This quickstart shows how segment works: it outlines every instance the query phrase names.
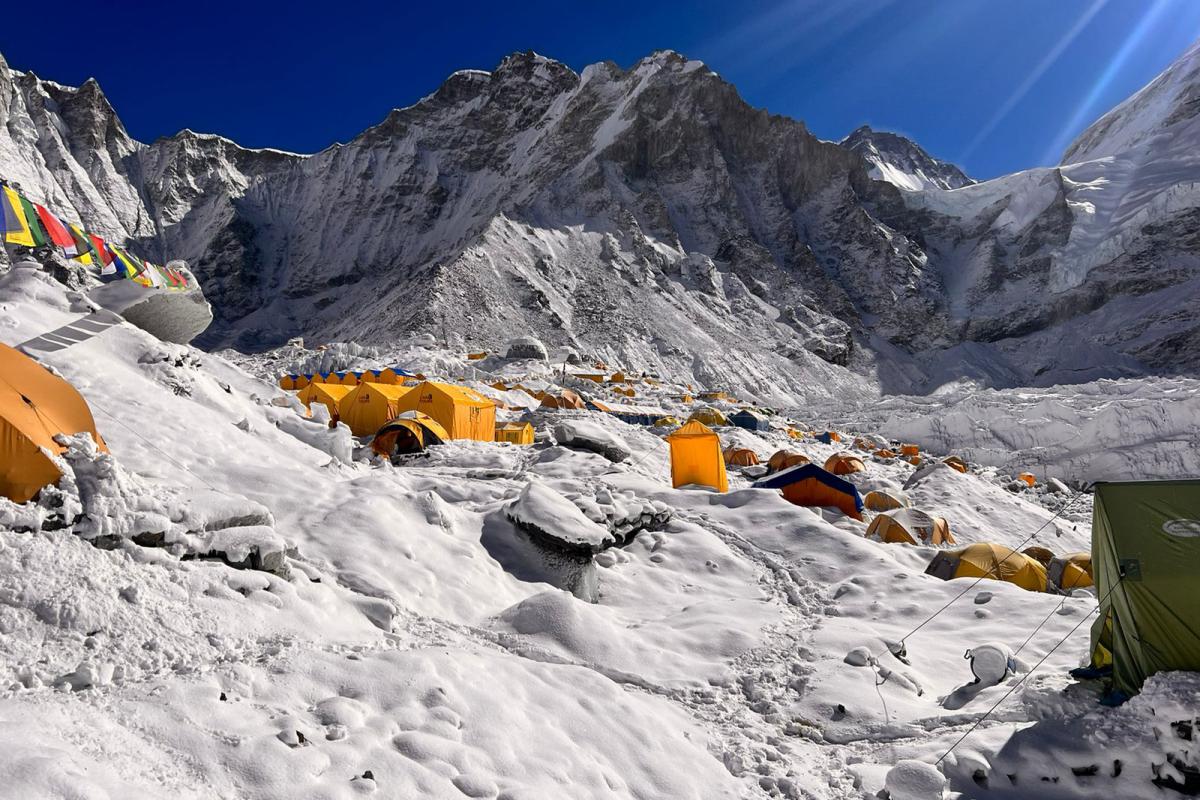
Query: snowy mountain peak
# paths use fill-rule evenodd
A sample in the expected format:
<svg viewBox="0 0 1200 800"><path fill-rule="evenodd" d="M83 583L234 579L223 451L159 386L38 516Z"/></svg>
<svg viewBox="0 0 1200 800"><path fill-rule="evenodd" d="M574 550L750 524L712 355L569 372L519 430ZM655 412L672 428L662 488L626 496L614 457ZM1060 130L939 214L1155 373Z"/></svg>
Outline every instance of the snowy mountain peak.
<svg viewBox="0 0 1200 800"><path fill-rule="evenodd" d="M842 140L841 145L859 154L871 165L870 174L873 179L887 181L905 190L916 191L931 188L950 190L973 184L974 180L969 177L956 165L933 157L913 141L896 133L875 130L864 124Z"/></svg>
<svg viewBox="0 0 1200 800"><path fill-rule="evenodd" d="M1105 114L1080 134L1063 155L1061 164L1074 164L1119 154L1148 144L1157 139L1172 139L1177 144L1181 136L1187 136L1190 143L1200 144L1200 53L1199 40L1146 86Z"/></svg>

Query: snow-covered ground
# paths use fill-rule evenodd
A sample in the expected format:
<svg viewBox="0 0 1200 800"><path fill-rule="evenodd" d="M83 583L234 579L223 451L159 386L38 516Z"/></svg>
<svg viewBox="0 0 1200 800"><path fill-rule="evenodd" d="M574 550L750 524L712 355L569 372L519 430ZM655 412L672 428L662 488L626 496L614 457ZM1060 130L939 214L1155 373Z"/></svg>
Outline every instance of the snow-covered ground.
<svg viewBox="0 0 1200 800"><path fill-rule="evenodd" d="M943 582L922 573L935 550L864 539L865 525L834 512L795 507L731 467L729 493L671 489L665 429L630 425L601 412L534 410L535 446L454 441L394 467L350 449L347 432L301 416L294 399L271 382L280 372L315 363L339 369L397 364L448 380L556 380L611 404L625 398L539 362L480 361L414 341L384 352L347 346L229 359L156 339L126 323L44 358L90 402L111 457L74 447L62 485L37 506L0 506L0 785L10 797L307 797L570 798L874 797L900 760L934 762L1019 681L1021 685L939 767L960 797L1158 797L1149 764L1162 761L1149 720L1196 689L1182 677L1160 676L1143 698L1115 711L1098 708L1095 689L1073 684L1065 672L1085 659L1094 597L1030 593L1005 583ZM948 519L959 543L1041 544L1059 553L1089 548L1090 499L1041 486L1017 491L1009 468L937 469L913 482L913 465L865 456L868 470L850 477L861 489L903 490L917 508ZM953 451L981 461L988 450L949 424L942 440L918 426L942 409L898 402L839 422L842 444L789 438L779 417L769 433L719 428L724 443L752 448L764 462L777 448L794 448L821 464L861 432L923 441L934 459ZM38 273L0 279L0 340L15 344L83 314L60 286ZM991 642L1010 647L1022 665L1044 664L991 685L975 685L964 650ZM620 460L556 443L555 427L566 420L579 432L616 439L630 455ZM638 402L684 416L681 387L638 384ZM525 524L578 533L575 549L556 550ZM235 569L252 546L276 557L267 569ZM896 798L921 783L915 766L889 780ZM55 525L55 505L87 513L72 527ZM1119 777L1109 776L1115 750L1126 764ZM1099 775L1076 777L1071 768L1094 765ZM605 549L608 530L628 543ZM1170 382L1143 387L1162 396Z"/></svg>

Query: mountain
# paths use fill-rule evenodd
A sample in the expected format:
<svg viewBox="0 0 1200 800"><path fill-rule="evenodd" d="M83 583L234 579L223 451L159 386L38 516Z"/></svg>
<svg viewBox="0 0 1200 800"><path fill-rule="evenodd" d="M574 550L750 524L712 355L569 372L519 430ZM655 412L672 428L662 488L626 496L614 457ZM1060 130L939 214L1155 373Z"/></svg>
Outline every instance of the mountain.
<svg viewBox="0 0 1200 800"><path fill-rule="evenodd" d="M214 306L216 319L202 344L262 350L295 335L379 343L424 331L457 346L493 348L526 333L625 366L710 386L726 386L770 402L863 400L885 392L924 392L965 377L999 388L1200 370L1200 328L1189 310L1198 288L1193 117L1187 116L1198 56L1192 49L1146 90L1152 99L1106 114L1069 154L1121 150L1114 156L976 182L899 136L861 129L841 144L820 141L801 122L752 108L714 71L670 51L657 52L626 70L606 61L577 72L532 52L510 55L492 71L456 71L436 91L351 140L309 156L243 148L224 138L186 131L147 145L131 140L94 80L75 90L3 67L0 71L0 170L37 200L74 211L101 233L131 240L151 257L188 259Z"/></svg>
<svg viewBox="0 0 1200 800"><path fill-rule="evenodd" d="M934 158L913 141L898 134L874 130L864 124L842 140L841 145L863 157L871 166L869 173L873 179L887 181L902 189L913 191L931 188L951 190L976 183L956 165Z"/></svg>

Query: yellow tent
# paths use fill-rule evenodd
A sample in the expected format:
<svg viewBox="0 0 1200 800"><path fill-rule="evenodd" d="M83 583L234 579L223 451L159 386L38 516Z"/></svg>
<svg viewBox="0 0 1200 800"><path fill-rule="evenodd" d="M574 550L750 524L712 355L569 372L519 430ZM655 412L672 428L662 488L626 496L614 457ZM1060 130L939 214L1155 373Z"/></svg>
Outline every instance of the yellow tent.
<svg viewBox="0 0 1200 800"><path fill-rule="evenodd" d="M91 411L83 397L67 382L51 373L31 358L6 345L0 344L0 494L20 504L30 500L45 486L59 480L60 472L42 449L58 455L66 449L52 438L59 434L90 433L102 451L107 452L107 446L97 432Z"/></svg>
<svg viewBox="0 0 1200 800"><path fill-rule="evenodd" d="M355 436L365 436L374 434L403 411L408 410L399 406L398 401L412 390L408 387L379 383L362 383L348 390L341 399L339 405L340 420L348 425Z"/></svg>
<svg viewBox="0 0 1200 800"><path fill-rule="evenodd" d="M915 544L922 543L931 545L952 544L956 543L950 531L949 524L944 518L934 517L916 509L903 508L878 514L869 525L865 535L869 537L876 537L885 542Z"/></svg>
<svg viewBox="0 0 1200 800"><path fill-rule="evenodd" d="M674 487L692 484L710 486L723 493L729 489L719 436L699 421L691 420L666 438L670 447L672 482Z"/></svg>
<svg viewBox="0 0 1200 800"><path fill-rule="evenodd" d="M510 422L505 424L496 426L495 431L495 442L507 442L518 445L530 445L534 443L535 433L533 426L529 423Z"/></svg>
<svg viewBox="0 0 1200 800"><path fill-rule="evenodd" d="M294 390L298 388L296 384L297 382L297 376L289 375L284 375L279 378L278 384L280 388L287 390Z"/></svg>
<svg viewBox="0 0 1200 800"><path fill-rule="evenodd" d="M634 389L626 387L613 387L612 390L614 393L622 395L628 397L632 397L636 396L636 392Z"/></svg>
<svg viewBox="0 0 1200 800"><path fill-rule="evenodd" d="M1092 561L1091 554L1086 552L1078 552L1063 555L1050 561L1047 567L1048 580L1051 585L1065 593L1073 589L1094 586Z"/></svg>
<svg viewBox="0 0 1200 800"><path fill-rule="evenodd" d="M688 421L696 421L707 426L726 426L729 424L727 418L717 409L710 407L702 407L691 414Z"/></svg>
<svg viewBox="0 0 1200 800"><path fill-rule="evenodd" d="M609 383L622 383L627 381L626 375L622 372L615 372L609 379Z"/></svg>
<svg viewBox="0 0 1200 800"><path fill-rule="evenodd" d="M541 398L541 406L550 409L573 409L580 410L585 408L585 404L582 398L575 392L569 389L563 389L557 394L543 393Z"/></svg>
<svg viewBox="0 0 1200 800"><path fill-rule="evenodd" d="M392 368L386 368L379 371L375 382L391 385L400 385L404 383L404 377L400 375Z"/></svg>
<svg viewBox="0 0 1200 800"><path fill-rule="evenodd" d="M468 353L467 356L468 360L482 360L488 356L488 351L478 351L480 352Z"/></svg>
<svg viewBox="0 0 1200 800"><path fill-rule="evenodd" d="M943 459L943 463L949 466L959 472L964 473L968 472L968 465L963 459L957 456L952 455Z"/></svg>
<svg viewBox="0 0 1200 800"><path fill-rule="evenodd" d="M414 410L427 414L441 424L453 439L471 439L481 441L495 441L495 404L489 399L469 388L432 381L426 381L413 387L398 402L398 411Z"/></svg>
<svg viewBox="0 0 1200 800"><path fill-rule="evenodd" d="M908 506L908 500L900 495L880 490L875 490L868 493L864 498L864 504L867 509L874 511L886 511L903 508Z"/></svg>
<svg viewBox="0 0 1200 800"><path fill-rule="evenodd" d="M497 381L490 384L491 388L496 389L502 391L507 391L510 389L509 385L502 381Z"/></svg>
<svg viewBox="0 0 1200 800"><path fill-rule="evenodd" d="M653 424L654 427L677 427L683 423L676 416L669 415L657 419Z"/></svg>
<svg viewBox="0 0 1200 800"><path fill-rule="evenodd" d="M802 454L786 449L780 449L768 459L768 467L771 472L778 472L796 465L810 463L810 459Z"/></svg>
<svg viewBox="0 0 1200 800"><path fill-rule="evenodd" d="M431 418L418 412L406 412L400 416L389 421L376 432L371 443L374 453L388 457L408 453L419 452L432 445L440 444L450 437L444 428Z"/></svg>
<svg viewBox="0 0 1200 800"><path fill-rule="evenodd" d="M896 453L894 451L885 448L876 451L874 455L880 459L891 459L896 457Z"/></svg>
<svg viewBox="0 0 1200 800"><path fill-rule="evenodd" d="M757 455L753 450L732 446L725 449L723 453L723 457L727 466L753 466L759 463Z"/></svg>
<svg viewBox="0 0 1200 800"><path fill-rule="evenodd" d="M340 384L314 382L302 389L297 396L300 401L311 410L311 405L314 401L324 404L329 410L332 419L337 420L340 414L339 403L346 395L352 391L352 387L344 386Z"/></svg>
<svg viewBox="0 0 1200 800"><path fill-rule="evenodd" d="M1047 584L1047 572L1045 567L1033 558L998 544L986 543L975 543L959 550L939 552L926 569L926 573L947 580L960 577L973 578L981 577L1009 582L1031 591L1045 591Z"/></svg>
<svg viewBox="0 0 1200 800"><path fill-rule="evenodd" d="M855 455L844 452L840 452L833 455L828 458L824 465L824 469L836 475L845 475L865 471L866 466L862 459Z"/></svg>

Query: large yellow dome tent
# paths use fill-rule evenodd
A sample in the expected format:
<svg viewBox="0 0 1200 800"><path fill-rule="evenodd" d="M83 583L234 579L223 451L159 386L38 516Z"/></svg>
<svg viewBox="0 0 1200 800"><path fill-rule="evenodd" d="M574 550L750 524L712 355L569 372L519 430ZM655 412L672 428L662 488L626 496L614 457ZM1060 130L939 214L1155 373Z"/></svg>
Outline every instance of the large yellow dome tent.
<svg viewBox="0 0 1200 800"><path fill-rule="evenodd" d="M28 356L4 344L0 344L0 494L20 504L30 500L44 487L58 480L61 473L42 449L58 455L66 449L53 440L55 435L89 432L102 451L107 452L107 446L97 432L93 416L85 400L68 382L54 375Z"/></svg>
<svg viewBox="0 0 1200 800"><path fill-rule="evenodd" d="M371 443L373 451L386 457L408 453L419 452L432 445L440 444L450 437L444 428L431 418L418 412L405 412L398 417L389 421L376 432Z"/></svg>
<svg viewBox="0 0 1200 800"><path fill-rule="evenodd" d="M1046 569L1035 559L998 544L988 543L975 543L958 550L939 552L926 569L926 573L947 580L955 578L977 578L981 577L1009 582L1028 590L1041 592L1046 590L1047 582Z"/></svg>
<svg viewBox="0 0 1200 800"><path fill-rule="evenodd" d="M874 518L868 527L865 536L875 537L885 542L896 543L939 545L956 543L950 531L949 524L944 518L932 516L916 509L908 508L902 508L881 513Z"/></svg>
<svg viewBox="0 0 1200 800"><path fill-rule="evenodd" d="M410 391L409 387L369 382L360 384L348 390L339 403L340 420L348 425L355 436L365 436L374 434L389 421L397 417L405 409L398 406L398 401Z"/></svg>
<svg viewBox="0 0 1200 800"><path fill-rule="evenodd" d="M692 484L709 486L720 492L728 491L727 476L719 436L699 421L691 420L666 438L670 447L672 482L674 487Z"/></svg>
<svg viewBox="0 0 1200 800"><path fill-rule="evenodd" d="M415 386L398 401L398 411L414 410L422 412L436 420L445 428L452 439L470 439L489 442L495 441L495 404L489 399L469 388L431 381L425 381Z"/></svg>
<svg viewBox="0 0 1200 800"><path fill-rule="evenodd" d="M297 394L297 398L311 411L311 404L318 401L328 408L332 419L337 420L340 414L339 403L346 395L352 391L352 387L329 383L315 382L309 384Z"/></svg>
<svg viewBox="0 0 1200 800"><path fill-rule="evenodd" d="M768 468L770 472L778 472L793 466L810 463L810 459L806 456L797 452L785 449L781 449L772 455L768 461Z"/></svg>

